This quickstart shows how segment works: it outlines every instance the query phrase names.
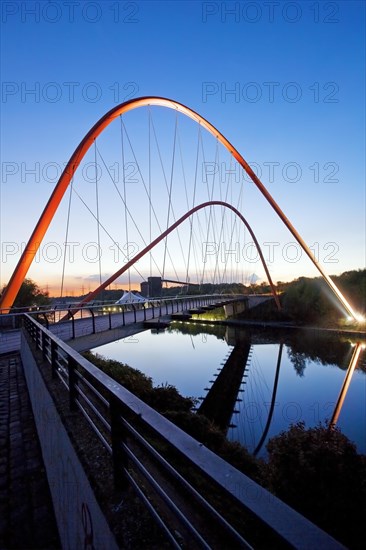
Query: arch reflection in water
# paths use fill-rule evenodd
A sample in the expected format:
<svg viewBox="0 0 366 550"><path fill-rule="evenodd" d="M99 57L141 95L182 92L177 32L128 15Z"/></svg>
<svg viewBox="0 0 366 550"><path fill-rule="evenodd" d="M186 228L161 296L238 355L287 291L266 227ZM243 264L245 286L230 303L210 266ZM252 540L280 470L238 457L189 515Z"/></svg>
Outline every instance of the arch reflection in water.
<svg viewBox="0 0 366 550"><path fill-rule="evenodd" d="M354 349L342 386L336 405L329 424L330 428L335 427L337 423L343 406L348 392L353 375L359 361L361 352L364 346L361 343L357 343Z"/></svg>
<svg viewBox="0 0 366 550"><path fill-rule="evenodd" d="M294 368L298 379L305 379L308 371L311 378L315 375L317 380L308 394L305 390L302 399L293 400L294 393L288 388L287 399L283 400L282 395L286 395L283 385L288 382L288 365L285 365L285 378L279 395L277 395L284 344L279 344L278 349L277 363L274 370L267 363L263 369L260 358L263 354L258 346L253 346L253 358L250 365L247 365L246 374L247 378L243 379L240 398L237 409L232 416L229 434L229 439L239 441L256 455L265 453L265 444L269 438L286 429L293 423L303 421L306 427L314 426L321 422L328 422L331 429L338 423L343 432L355 442L361 452L365 452L365 416L360 414L362 410L365 411L365 369L362 365L362 351L366 348L361 344L352 345L343 343L346 348L346 352L343 358L338 357L338 362L329 362L327 346L330 342L325 341L324 356L316 357L318 362L314 362L314 350L309 350L309 355L296 351L296 345L287 342L285 348ZM359 378L353 385L353 400L348 394L357 365ZM322 367L330 367L339 366L332 376L325 377ZM269 371L275 374L271 395L269 384ZM345 407L343 418L339 423L342 407ZM274 413L277 417L272 425ZM347 368L343 379L342 371ZM278 426L282 421L282 427L279 431ZM295 383L291 383L294 392ZM334 397L339 393L338 400ZM313 393L314 400L310 399ZM309 367L313 372L309 373ZM267 383L263 384L265 378Z"/></svg>
<svg viewBox="0 0 366 550"><path fill-rule="evenodd" d="M295 331L233 330L222 327L183 323L174 325L162 334L151 334L147 331L136 335L131 346L131 338L98 348L97 352L135 367L151 376L156 385L167 383L175 385L184 396L205 397L231 356L237 356L236 376L241 371L241 381L234 384L236 395L232 406L238 413L230 414L229 419L223 422L225 428L229 424L237 426L228 428L227 437L246 445L250 452L263 455L269 438L288 428L291 424L302 420L308 428L331 418L352 356L351 344L339 338L317 332ZM348 392L337 424L350 439L356 442L360 452L366 452L365 432L366 428L365 410L366 368L361 350L357 366L353 370L352 383L348 384ZM221 391L216 402L223 400Z"/></svg>

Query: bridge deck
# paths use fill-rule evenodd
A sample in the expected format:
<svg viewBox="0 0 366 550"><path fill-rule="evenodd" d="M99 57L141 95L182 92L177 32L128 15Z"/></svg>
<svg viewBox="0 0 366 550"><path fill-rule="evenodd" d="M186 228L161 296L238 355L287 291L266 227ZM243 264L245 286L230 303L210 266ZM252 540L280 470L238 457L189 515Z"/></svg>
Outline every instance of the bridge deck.
<svg viewBox="0 0 366 550"><path fill-rule="evenodd" d="M235 298L229 299L223 297L207 296L193 296L186 299L168 299L149 303L149 307L139 309L136 304L128 306L132 309L118 312L112 311L119 308L115 304L107 305L105 315L98 312L91 314L91 309L87 308L83 313L90 316L79 318L80 313L72 320L59 323L57 318L54 324L49 324L49 330L63 341L73 341L72 347L80 352L141 331L141 327L137 326L135 332L126 330L127 326L142 324L145 321L156 319L169 315L174 316L179 315L183 321L186 317L187 309L200 307L213 309L231 301L235 301ZM20 350L20 330L0 330L0 355ZM116 336L110 338L106 335L97 338L96 333L104 333L116 330ZM61 318L68 310L51 310L54 315L59 314ZM44 323L44 315L39 319Z"/></svg>

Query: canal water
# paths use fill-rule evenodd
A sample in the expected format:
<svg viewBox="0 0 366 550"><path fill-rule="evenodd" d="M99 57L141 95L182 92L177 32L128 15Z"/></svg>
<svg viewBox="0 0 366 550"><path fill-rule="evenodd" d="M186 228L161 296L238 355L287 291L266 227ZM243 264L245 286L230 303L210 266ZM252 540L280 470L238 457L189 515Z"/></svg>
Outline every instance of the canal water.
<svg viewBox="0 0 366 550"><path fill-rule="evenodd" d="M158 332L151 330L93 349L93 353L125 363L140 370L152 378L155 385L169 384L175 386L182 395L197 398L197 409L205 407L209 414L219 414L223 425L227 426L227 438L233 441L238 441L259 456L266 456L265 446L270 438L289 428L291 424L301 421L310 427L334 418L337 403L352 358L358 349L356 341L319 331L288 329L272 330L190 323L173 323L168 329ZM366 453L366 351L362 345L357 363L337 415L337 425L356 445L359 452Z"/></svg>

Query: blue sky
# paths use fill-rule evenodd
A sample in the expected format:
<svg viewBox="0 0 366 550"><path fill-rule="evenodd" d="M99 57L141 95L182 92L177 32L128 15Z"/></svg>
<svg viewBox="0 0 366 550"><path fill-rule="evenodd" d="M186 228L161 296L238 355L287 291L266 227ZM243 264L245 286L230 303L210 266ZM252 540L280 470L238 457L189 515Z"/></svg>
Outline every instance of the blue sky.
<svg viewBox="0 0 366 550"><path fill-rule="evenodd" d="M27 240L54 186L58 168L64 164L87 131L105 112L124 100L143 95L159 95L175 99L197 111L219 129L257 170L264 184L331 274L365 266L365 6L364 2L118 2L101 2L2 2L1 67L2 71L1 134L2 177L1 186L1 284L6 283L17 261L22 242ZM284 280L303 275L317 275L308 260L293 261L292 236L285 231L261 196L246 182L243 210L262 244L270 242L275 253L270 268L274 280ZM29 274L42 285L57 286L63 261L41 261L42 257ZM78 259L68 268L70 288L88 287L96 273L96 264L85 265ZM164 129L166 115L156 108L153 121L162 129L161 143L166 149L166 167L171 161L168 153L172 148L174 117L166 123L171 130ZM144 115L137 113L125 120L135 142L146 148L146 137L139 137L146 129ZM45 242L64 243L67 198ZM96 240L81 222L75 206L74 232L71 241ZM104 150L110 165L115 162L112 151L117 150L117 128L104 143ZM187 174L192 174L196 147L193 142L188 160ZM101 271L106 275L117 269L106 259ZM215 161L214 144L207 144L207 159ZM114 229L113 203L110 198L109 228ZM261 275L259 266L248 264L242 268ZM185 152L195 130L189 127L186 134ZM141 213L137 223L146 230L146 213ZM141 193L133 185L128 191L132 200ZM228 170L230 161L226 156L223 164ZM92 193L86 188L84 198Z"/></svg>

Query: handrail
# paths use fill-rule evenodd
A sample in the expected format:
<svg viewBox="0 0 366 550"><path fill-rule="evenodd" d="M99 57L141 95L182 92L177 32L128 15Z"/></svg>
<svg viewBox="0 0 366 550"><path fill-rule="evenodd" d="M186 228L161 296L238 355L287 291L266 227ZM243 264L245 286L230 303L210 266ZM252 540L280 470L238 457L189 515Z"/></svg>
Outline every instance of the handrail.
<svg viewBox="0 0 366 550"><path fill-rule="evenodd" d="M70 408L81 412L102 443L112 456L116 487L133 486L158 523L176 547L181 547L174 528L170 528L169 521L163 518L154 504L154 498L146 495L146 485L159 496L189 534L200 546L211 548L210 543L206 541L207 534L200 531L199 523L195 524L195 516L181 509L175 499L180 489L180 496L188 494L190 503L212 518L212 530L216 526L220 532L224 532L228 547L239 548L251 548L244 534L209 501L179 469L184 463L188 470L216 487L232 505L256 518L261 526L294 548L343 548L338 542L256 483L223 460L146 404L58 338L28 314L24 314L24 328L36 349L42 352L43 358L51 367L54 377L58 377L69 392ZM161 450L169 448L180 456L179 467L166 456L166 452ZM169 490L169 482L174 478L174 491Z"/></svg>
<svg viewBox="0 0 366 550"><path fill-rule="evenodd" d="M163 308L166 314L169 314L169 309L173 310L173 302L178 310L181 303L181 311L184 307L182 304L186 305L195 301L202 303L216 303L218 307L230 301L239 301L246 300L249 296L240 294L221 295L213 294L208 295L197 295L194 299L191 295L179 297L165 297L148 300L143 303L138 303L116 304L116 302L106 301L89 304L82 308L73 309L74 304L67 304L64 308L57 305L50 309L49 307L42 307L22 308L22 311L0 314L0 327L7 329L15 329L20 327L22 315L28 313L36 318L40 323L48 328L52 325L66 324L70 322L70 334L68 337L75 339L76 335L76 321L90 318L92 327L90 332L94 333L106 330L120 327L120 317L122 314L122 326L126 325L125 314L131 311L134 317L135 323L137 322L136 315L137 311L143 310L143 320L147 321L147 312L152 310L152 318L163 314ZM98 321L98 325L96 325L97 318L103 317L108 315L109 319L107 328L101 319ZM112 316L115 321L112 323Z"/></svg>
<svg viewBox="0 0 366 550"><path fill-rule="evenodd" d="M9 308L0 310L1 319L10 316L20 316L25 313L40 314L59 312L71 310L78 305L76 304L68 302L64 304L56 304L52 307L48 306L27 306L16 308L12 308L9 313ZM155 303L163 301L182 301L189 300L193 298L203 299L208 298L216 298L220 299L225 298L234 300L246 299L253 295L249 294L209 294L207 295L170 296L155 298L147 298L145 303ZM99 309L104 306L112 306L121 307L131 305L131 303L119 304L112 300L96 301L88 304L83 308L79 308L86 311L93 309ZM144 305L142 301L140 305Z"/></svg>

